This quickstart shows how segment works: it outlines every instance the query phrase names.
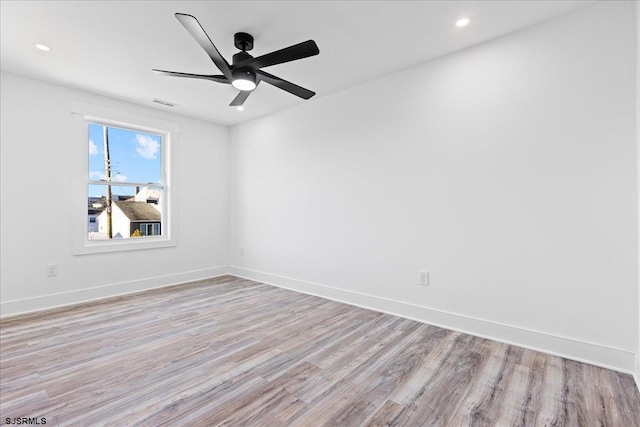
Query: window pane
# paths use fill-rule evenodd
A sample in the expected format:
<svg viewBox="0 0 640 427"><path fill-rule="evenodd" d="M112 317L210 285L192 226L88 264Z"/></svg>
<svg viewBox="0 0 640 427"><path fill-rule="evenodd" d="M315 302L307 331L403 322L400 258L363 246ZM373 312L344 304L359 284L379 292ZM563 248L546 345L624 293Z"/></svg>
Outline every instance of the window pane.
<svg viewBox="0 0 640 427"><path fill-rule="evenodd" d="M108 175L111 182L128 182L157 184L161 182L162 172L162 139L159 135L111 127L106 127L100 124L90 123L89 128L88 152L89 180L107 180ZM105 132L107 143L105 145Z"/></svg>
<svg viewBox="0 0 640 427"><path fill-rule="evenodd" d="M144 187L128 185L123 183L114 183L110 185L88 185L88 192L87 208L88 216L88 240L126 239L156 235L161 235L163 191L161 187L144 186ZM111 200L111 211L107 208Z"/></svg>

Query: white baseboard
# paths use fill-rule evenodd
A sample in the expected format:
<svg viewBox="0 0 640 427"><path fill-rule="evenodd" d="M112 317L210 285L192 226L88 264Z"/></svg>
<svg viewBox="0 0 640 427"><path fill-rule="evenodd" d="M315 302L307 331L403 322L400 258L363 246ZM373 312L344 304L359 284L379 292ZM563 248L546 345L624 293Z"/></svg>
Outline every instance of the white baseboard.
<svg viewBox="0 0 640 427"><path fill-rule="evenodd" d="M630 374L636 373L636 352L625 350L571 338L481 319L376 296L337 288L325 285L303 281L235 266L230 266L229 274L300 292L317 296L418 321L445 328L529 349Z"/></svg>
<svg viewBox="0 0 640 427"><path fill-rule="evenodd" d="M634 376L635 382L639 392L640 392L640 352L635 354L635 367Z"/></svg>
<svg viewBox="0 0 640 427"><path fill-rule="evenodd" d="M50 309L112 297L118 296L199 280L215 277L227 274L229 270L228 266L223 266L149 278L97 287L49 295L45 295L27 299L8 301L1 301L0 306L0 318Z"/></svg>

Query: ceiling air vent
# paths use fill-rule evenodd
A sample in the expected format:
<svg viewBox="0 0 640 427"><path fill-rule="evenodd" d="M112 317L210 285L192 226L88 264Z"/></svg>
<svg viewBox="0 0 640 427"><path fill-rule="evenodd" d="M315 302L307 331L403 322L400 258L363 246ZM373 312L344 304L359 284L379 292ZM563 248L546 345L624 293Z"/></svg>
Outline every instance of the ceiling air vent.
<svg viewBox="0 0 640 427"><path fill-rule="evenodd" d="M170 107L174 107L178 105L168 101L157 99L153 99L153 102L158 104Z"/></svg>

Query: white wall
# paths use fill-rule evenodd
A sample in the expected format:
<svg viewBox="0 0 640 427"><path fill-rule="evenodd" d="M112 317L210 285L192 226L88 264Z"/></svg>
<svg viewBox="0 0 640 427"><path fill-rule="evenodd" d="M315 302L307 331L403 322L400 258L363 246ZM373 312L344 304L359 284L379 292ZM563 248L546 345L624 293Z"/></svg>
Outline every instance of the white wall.
<svg viewBox="0 0 640 427"><path fill-rule="evenodd" d="M233 273L534 348L632 372L638 345L638 270L635 132L635 63L634 4L630 2L604 2L505 37L406 70L231 129L231 260ZM431 286L418 286L418 271L429 270Z"/></svg>
<svg viewBox="0 0 640 427"><path fill-rule="evenodd" d="M1 77L1 200L0 207L1 229L1 302L2 316L213 276L228 271L228 246L229 132L228 128L157 110L3 73ZM175 122L180 126L178 145L178 180L179 238L177 247L119 253L73 256L72 251L71 206L71 151L77 132L72 123L71 106L73 101L85 102ZM58 277L45 278L45 265L49 263L58 263ZM43 224L40 218L46 218L51 224Z"/></svg>

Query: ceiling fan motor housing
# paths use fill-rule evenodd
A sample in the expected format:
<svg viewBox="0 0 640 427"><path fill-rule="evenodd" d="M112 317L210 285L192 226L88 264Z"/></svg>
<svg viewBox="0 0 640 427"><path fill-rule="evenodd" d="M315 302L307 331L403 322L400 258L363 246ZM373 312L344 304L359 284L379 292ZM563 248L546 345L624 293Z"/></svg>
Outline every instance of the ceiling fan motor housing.
<svg viewBox="0 0 640 427"><path fill-rule="evenodd" d="M245 60L254 58L248 53L243 51L237 53L233 55L232 62L233 65L236 65Z"/></svg>
<svg viewBox="0 0 640 427"><path fill-rule="evenodd" d="M245 80L253 83L255 88L256 80L256 76L255 71L251 68L247 66L243 66L232 69L232 81L235 82L240 79L241 80ZM234 66L246 60L254 58L248 53L243 51L235 54L233 56L232 62Z"/></svg>
<svg viewBox="0 0 640 427"><path fill-rule="evenodd" d="M256 75L254 71L247 67L243 67L239 69L234 69L232 72L232 79L234 83L237 80L244 80L252 82L255 88L256 80Z"/></svg>

